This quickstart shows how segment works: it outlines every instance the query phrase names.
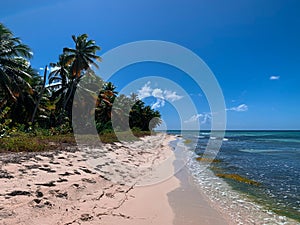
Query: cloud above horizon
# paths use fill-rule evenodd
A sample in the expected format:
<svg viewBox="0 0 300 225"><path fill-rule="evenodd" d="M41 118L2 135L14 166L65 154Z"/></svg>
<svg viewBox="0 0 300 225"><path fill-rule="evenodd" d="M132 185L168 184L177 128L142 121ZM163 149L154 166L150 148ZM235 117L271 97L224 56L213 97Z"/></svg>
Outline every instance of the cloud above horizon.
<svg viewBox="0 0 300 225"><path fill-rule="evenodd" d="M201 125L205 124L209 124L207 123L211 122L213 113L199 113L201 114L197 114L193 115L188 119L183 122L186 123L193 123L199 121ZM228 109L226 109L226 111L230 111L243 112L248 111L248 106L246 104L242 104L235 107L232 107Z"/></svg>
<svg viewBox="0 0 300 225"><path fill-rule="evenodd" d="M248 106L245 104L241 104L241 105L234 107L232 107L228 109L225 110L230 111L243 112L248 111Z"/></svg>
<svg viewBox="0 0 300 225"><path fill-rule="evenodd" d="M137 91L138 97L140 99L142 99L147 97L151 97L151 96L156 98L156 102L150 107L153 109L159 108L164 106L166 100L172 102L177 101L183 98L183 96L178 95L175 91L165 90L158 88L153 88L151 87L151 83L149 80L142 88Z"/></svg>
<svg viewBox="0 0 300 225"><path fill-rule="evenodd" d="M188 119L183 122L186 123L192 123L198 121L201 123L199 124L205 124L211 121L211 113L204 113L202 114L197 114L193 115Z"/></svg>
<svg viewBox="0 0 300 225"><path fill-rule="evenodd" d="M270 76L270 78L268 79L273 80L279 80L280 78L280 76Z"/></svg>

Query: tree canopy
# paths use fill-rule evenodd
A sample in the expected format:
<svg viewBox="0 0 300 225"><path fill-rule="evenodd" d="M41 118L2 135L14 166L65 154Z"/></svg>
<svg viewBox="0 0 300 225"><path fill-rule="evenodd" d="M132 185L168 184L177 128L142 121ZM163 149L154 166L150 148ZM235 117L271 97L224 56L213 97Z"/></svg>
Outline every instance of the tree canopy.
<svg viewBox="0 0 300 225"><path fill-rule="evenodd" d="M30 60L32 56L31 49L26 45L7 28L0 22L0 123L5 124L5 129L10 129L13 127L17 127L25 131L39 127L45 129L60 129L66 132L72 132L72 109L75 92L80 91L85 94L90 95L91 99L96 99L94 118L95 116L95 125L99 133L106 132L121 131L129 129L135 129L145 131L151 130L161 123L160 113L148 106L134 94L127 96L118 93L114 84L110 82L105 82L98 76L94 73L93 68L98 68L98 63L101 62L101 57L96 54L101 49L94 40L89 39L88 35L84 34L77 36L73 35L74 48L68 47L63 48L62 52L58 57L58 61L49 63L50 72L45 67L44 77L40 76L38 72L30 66ZM113 122L116 122L117 126L113 127ZM86 104L82 100L79 104Z"/></svg>

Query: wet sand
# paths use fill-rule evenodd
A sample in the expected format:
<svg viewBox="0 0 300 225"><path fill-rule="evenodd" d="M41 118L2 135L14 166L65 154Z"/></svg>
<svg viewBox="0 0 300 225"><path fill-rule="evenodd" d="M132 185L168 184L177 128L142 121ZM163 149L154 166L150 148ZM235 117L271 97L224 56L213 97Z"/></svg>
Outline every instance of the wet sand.
<svg viewBox="0 0 300 225"><path fill-rule="evenodd" d="M183 168L180 172L176 174L176 178L180 179L180 187L168 193L169 201L173 209L175 216L173 223L175 225L225 225L229 223L223 218L219 212L212 207L207 199L197 188L193 183L192 179L188 173L187 168Z"/></svg>

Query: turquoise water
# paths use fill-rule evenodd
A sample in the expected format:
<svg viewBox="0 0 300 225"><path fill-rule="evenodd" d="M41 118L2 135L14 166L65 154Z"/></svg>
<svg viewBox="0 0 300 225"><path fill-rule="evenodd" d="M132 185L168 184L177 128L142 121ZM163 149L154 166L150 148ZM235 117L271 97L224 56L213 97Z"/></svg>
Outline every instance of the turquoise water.
<svg viewBox="0 0 300 225"><path fill-rule="evenodd" d="M233 189L246 194L254 201L265 206L275 212L300 221L300 131L227 131L221 148L216 158L219 162L210 164L210 169L216 173L229 174L236 174L259 183L259 186L236 181L232 179L224 179ZM199 132L191 131L182 133L183 137L192 141L189 145L197 155L201 156L205 151L206 146L210 136L210 132ZM168 133L179 134L179 131L171 131Z"/></svg>

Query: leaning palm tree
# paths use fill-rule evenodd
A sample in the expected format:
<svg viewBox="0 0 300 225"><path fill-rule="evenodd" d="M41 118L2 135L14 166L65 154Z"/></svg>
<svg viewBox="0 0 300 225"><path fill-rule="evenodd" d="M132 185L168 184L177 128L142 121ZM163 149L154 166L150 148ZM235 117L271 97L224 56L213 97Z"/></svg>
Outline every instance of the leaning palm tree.
<svg viewBox="0 0 300 225"><path fill-rule="evenodd" d="M57 110L60 110L59 114L61 115L63 113L65 102L67 97L68 89L69 89L72 78L70 74L70 66L67 65L66 55L62 53L59 57L59 61L56 63L50 63L50 67L52 67L53 68L48 77L49 81L48 89L50 89L52 94L51 99L56 101Z"/></svg>
<svg viewBox="0 0 300 225"><path fill-rule="evenodd" d="M44 81L40 75L36 70L29 66L24 72L25 72L31 76L31 78L25 81L31 86L30 91L25 90L23 85L19 84L20 95L18 96L16 101L11 104L11 119L15 122L21 124L26 124L29 122L33 123L33 120L36 114L40 115L40 111L42 108L39 103L40 103L40 98L42 97L43 83Z"/></svg>
<svg viewBox="0 0 300 225"><path fill-rule="evenodd" d="M71 66L70 67L71 79L69 89L63 107L64 110L67 110L67 106L71 106L75 93L78 84L83 75L83 72L88 70L92 66L98 67L95 61L101 61L101 57L97 56L96 53L101 48L96 45L94 40L88 40L88 34L82 34L77 37L73 34L72 38L75 43L75 49L69 48L64 48L63 51L66 56L67 65ZM68 114L70 117L70 108Z"/></svg>
<svg viewBox="0 0 300 225"><path fill-rule="evenodd" d="M14 37L13 33L0 22L0 83L1 93L12 102L16 102L18 97L22 96L23 91L30 92L32 91L29 81L31 79L31 75L26 72L29 66L27 59L31 58L32 54L29 47L21 43L21 41L18 37Z"/></svg>
<svg viewBox="0 0 300 225"><path fill-rule="evenodd" d="M69 121L72 115L71 112L74 96L83 75L87 72L87 74L91 74L91 65L98 67L95 61L99 61L102 59L96 55L96 51L101 49L95 44L94 40L88 40L88 35L84 34L77 37L73 35L72 38L75 43L75 48L63 48L63 54L59 56L59 61L50 65L54 70L50 73L49 78L49 83L51 84L52 92L52 98L56 103L56 110L59 110L59 123L63 123L63 118L68 118ZM80 89L85 90L85 93L89 93L89 92L84 84Z"/></svg>
<svg viewBox="0 0 300 225"><path fill-rule="evenodd" d="M64 54L61 54L59 57L59 61L56 63L50 63L50 67L51 67L54 69L50 72L49 77L49 83L55 83L56 87L59 86L67 87L66 86L70 78L69 71L69 66L67 65L67 61L66 57L68 57Z"/></svg>

